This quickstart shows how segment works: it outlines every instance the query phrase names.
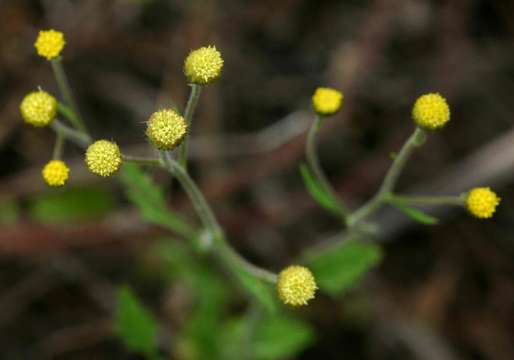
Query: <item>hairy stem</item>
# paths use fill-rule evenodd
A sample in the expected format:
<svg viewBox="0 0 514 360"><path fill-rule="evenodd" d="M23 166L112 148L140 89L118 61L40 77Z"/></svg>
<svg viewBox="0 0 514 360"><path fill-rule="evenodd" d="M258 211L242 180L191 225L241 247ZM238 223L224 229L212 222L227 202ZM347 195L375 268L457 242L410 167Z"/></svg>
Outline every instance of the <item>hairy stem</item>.
<svg viewBox="0 0 514 360"><path fill-rule="evenodd" d="M306 158L309 165L313 173L321 185L324 189L337 203L342 216L345 221L348 214L348 211L341 200L337 195L335 191L328 180L323 171L320 164L317 153L317 135L321 126L321 120L320 116L316 116L314 121L311 126L308 133L306 145Z"/></svg>
<svg viewBox="0 0 514 360"><path fill-rule="evenodd" d="M202 90L202 86L195 84L191 84L191 90L184 114L184 117L190 129L191 129L194 113ZM179 162L182 167L187 169L188 153L188 137L186 137L183 142L180 148Z"/></svg>
<svg viewBox="0 0 514 360"><path fill-rule="evenodd" d="M407 204L416 206L429 205L465 205L465 197L461 196L409 196L393 194L391 197L392 200L398 200Z"/></svg>
<svg viewBox="0 0 514 360"><path fill-rule="evenodd" d="M175 176L189 197L194 207L204 226L209 232L212 237L214 245L213 249L216 253L229 267L235 271L246 271L259 278L273 283L276 282L276 274L256 266L250 263L235 251L227 242L223 231L215 217L213 212L199 188L189 175L186 169L181 166L177 161L173 160L168 152L161 152L162 159L164 167L173 175Z"/></svg>
<svg viewBox="0 0 514 360"><path fill-rule="evenodd" d="M399 177L408 159L415 149L424 143L426 136L425 131L417 127L411 136L410 136L394 159L393 163L388 171L380 188L373 198L356 211L349 217L348 222L349 226L353 226L370 215L381 207L392 193Z"/></svg>
<svg viewBox="0 0 514 360"><path fill-rule="evenodd" d="M70 108L75 115L68 118L73 125L76 129L88 134L87 128L82 120L72 93L71 88L63 67L61 57L52 60L51 63L55 78L61 93L65 102Z"/></svg>
<svg viewBox="0 0 514 360"><path fill-rule="evenodd" d="M63 124L63 123L56 119L51 124L51 126L57 134L61 133L60 134L67 139L73 142L77 145L82 148L86 148L91 142L91 138L87 134L77 130L71 128Z"/></svg>
<svg viewBox="0 0 514 360"><path fill-rule="evenodd" d="M151 158L134 156L130 155L122 154L122 157L123 161L130 162L141 165L160 166L162 165L161 160L157 158Z"/></svg>
<svg viewBox="0 0 514 360"><path fill-rule="evenodd" d="M59 131L56 131L56 141L54 146L52 158L55 160L59 160L62 158L63 148L64 150L65 137L63 133Z"/></svg>

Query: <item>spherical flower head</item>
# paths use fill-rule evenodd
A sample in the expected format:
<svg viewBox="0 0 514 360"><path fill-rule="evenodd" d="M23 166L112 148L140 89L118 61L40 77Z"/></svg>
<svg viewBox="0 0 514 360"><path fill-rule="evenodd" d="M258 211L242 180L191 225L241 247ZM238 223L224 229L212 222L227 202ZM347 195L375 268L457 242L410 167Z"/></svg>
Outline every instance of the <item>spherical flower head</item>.
<svg viewBox="0 0 514 360"><path fill-rule="evenodd" d="M488 187L473 188L467 195L466 204L469 211L472 215L478 218L483 219L491 218L493 215L497 206L499 205L501 199Z"/></svg>
<svg viewBox="0 0 514 360"><path fill-rule="evenodd" d="M420 96L416 101L412 110L412 115L415 122L419 127L428 130L436 130L445 126L445 125L450 119L450 110L446 100L439 93L431 93Z"/></svg>
<svg viewBox="0 0 514 360"><path fill-rule="evenodd" d="M322 87L318 87L312 97L312 103L314 111L318 114L324 116L329 116L334 114L339 111L342 105L343 101L343 94L337 90L332 88Z"/></svg>
<svg viewBox="0 0 514 360"><path fill-rule="evenodd" d="M122 163L121 154L118 146L116 143L105 140L99 140L89 146L86 152L85 161L90 171L95 174L104 177L108 177L118 170Z"/></svg>
<svg viewBox="0 0 514 360"><path fill-rule="evenodd" d="M49 125L55 118L57 114L57 100L47 92L40 90L41 91L32 92L25 96L20 105L21 114L25 121L25 122L37 127L43 127Z"/></svg>
<svg viewBox="0 0 514 360"><path fill-rule="evenodd" d="M50 160L44 167L42 171L42 176L46 183L50 186L57 187L65 185L66 181L68 180L69 174L69 169L63 161L59 160Z"/></svg>
<svg viewBox="0 0 514 360"><path fill-rule="evenodd" d="M184 68L185 75L191 83L202 85L208 84L220 78L224 62L219 51L217 50L215 46L208 46L206 47L202 47L191 52L187 57L185 61Z"/></svg>
<svg viewBox="0 0 514 360"><path fill-rule="evenodd" d="M34 44L38 54L48 60L51 60L58 57L65 45L65 41L63 33L55 30L44 30L40 31L35 44Z"/></svg>
<svg viewBox="0 0 514 360"><path fill-rule="evenodd" d="M181 144L187 134L188 125L183 117L173 110L169 109L165 109L153 113L148 120L146 134L155 147L161 150L172 150Z"/></svg>
<svg viewBox="0 0 514 360"><path fill-rule="evenodd" d="M294 306L298 306L307 305L308 301L314 298L317 287L314 277L310 270L302 266L293 265L288 267L279 273L277 283L277 289L279 298L286 304Z"/></svg>

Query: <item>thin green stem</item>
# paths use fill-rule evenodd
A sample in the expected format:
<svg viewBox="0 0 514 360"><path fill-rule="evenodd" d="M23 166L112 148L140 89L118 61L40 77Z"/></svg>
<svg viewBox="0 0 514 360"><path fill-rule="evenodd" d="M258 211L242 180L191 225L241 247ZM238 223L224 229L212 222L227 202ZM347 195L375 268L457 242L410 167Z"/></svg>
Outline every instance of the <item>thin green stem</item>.
<svg viewBox="0 0 514 360"><path fill-rule="evenodd" d="M76 129L85 133L82 129L78 128L74 125L80 122L80 120L74 110L61 102L58 102L58 110L60 114L70 121L70 122Z"/></svg>
<svg viewBox="0 0 514 360"><path fill-rule="evenodd" d="M52 122L51 126L56 133L60 133L67 139L71 141L80 147L85 148L92 142L91 138L86 134L80 131L71 128L63 124L63 123L56 119Z"/></svg>
<svg viewBox="0 0 514 360"><path fill-rule="evenodd" d="M75 116L68 117L73 126L84 133L88 133L87 129L81 117L77 106L72 93L70 85L62 64L62 59L63 58L59 57L52 60L51 59L51 63L55 78L61 93L65 102L70 108L73 112Z"/></svg>
<svg viewBox="0 0 514 360"><path fill-rule="evenodd" d="M398 200L407 204L416 206L431 205L465 205L465 198L461 196L409 196L393 194L391 196L391 200Z"/></svg>
<svg viewBox="0 0 514 360"><path fill-rule="evenodd" d="M348 210L340 199L328 180L321 167L317 153L317 135L321 127L322 123L320 116L316 115L316 116L309 130L306 143L306 159L313 173L323 188L337 203L342 216L345 221L348 214Z"/></svg>
<svg viewBox="0 0 514 360"><path fill-rule="evenodd" d="M214 245L213 249L219 257L229 265L229 267L235 271L246 271L261 279L272 283L276 282L276 274L256 266L250 263L235 251L226 241L224 233L213 212L202 193L194 181L189 175L186 169L181 166L177 161L173 160L169 153L162 151L161 158L164 166L171 174L175 176L189 197L194 207L204 226L209 232L212 237Z"/></svg>
<svg viewBox="0 0 514 360"><path fill-rule="evenodd" d="M122 153L122 157L123 161L130 162L141 165L157 166L161 166L162 164L160 159L156 158L151 158L134 156L123 154Z"/></svg>
<svg viewBox="0 0 514 360"><path fill-rule="evenodd" d="M54 145L53 154L52 158L55 160L59 160L62 158L63 148L64 150L65 137L62 132L58 131L56 131L56 141Z"/></svg>
<svg viewBox="0 0 514 360"><path fill-rule="evenodd" d="M184 114L184 117L190 129L191 130L194 113L202 90L202 86L197 84L191 84L191 91L189 97ZM180 148L179 163L183 168L187 168L188 154L188 137L186 137L182 144Z"/></svg>
<svg viewBox="0 0 514 360"><path fill-rule="evenodd" d="M415 149L423 144L426 138L425 131L417 127L411 136L410 136L394 159L393 163L388 171L380 188L373 198L352 214L348 219L349 226L353 226L367 217L377 210L385 203L387 199L392 193L399 177L408 159Z"/></svg>

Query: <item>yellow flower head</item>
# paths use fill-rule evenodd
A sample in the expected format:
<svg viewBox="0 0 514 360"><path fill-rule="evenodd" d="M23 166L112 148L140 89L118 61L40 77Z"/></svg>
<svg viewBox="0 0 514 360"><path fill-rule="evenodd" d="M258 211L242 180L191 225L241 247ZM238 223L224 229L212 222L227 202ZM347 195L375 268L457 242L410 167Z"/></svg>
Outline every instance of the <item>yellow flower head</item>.
<svg viewBox="0 0 514 360"><path fill-rule="evenodd" d="M56 187L63 186L66 182L68 178L69 174L69 169L63 161L59 160L51 160L46 164L42 170L42 175L46 183L50 186Z"/></svg>
<svg viewBox="0 0 514 360"><path fill-rule="evenodd" d="M99 176L108 177L118 170L122 162L121 155L118 145L116 143L105 140L99 140L89 146L86 152L85 160L88 167L91 172Z"/></svg>
<svg viewBox="0 0 514 360"><path fill-rule="evenodd" d="M57 100L47 92L40 90L41 91L32 92L25 96L20 105L21 114L25 121L25 122L37 127L43 127L49 125L55 118L57 114Z"/></svg>
<svg viewBox="0 0 514 360"><path fill-rule="evenodd" d="M481 187L479 188L475 188L470 191L467 196L466 203L468 209L471 214L476 217L482 219L491 218L493 215L497 206L499 205L501 199L488 187Z"/></svg>
<svg viewBox="0 0 514 360"><path fill-rule="evenodd" d="M312 104L315 112L320 115L325 116L332 115L339 111L342 105L343 99L343 94L337 90L332 88L322 87L318 87L312 97Z"/></svg>
<svg viewBox="0 0 514 360"><path fill-rule="evenodd" d="M156 112L152 114L148 121L146 134L155 147L161 150L171 150L177 147L183 140L187 134L188 126L184 118L172 109L164 109Z"/></svg>
<svg viewBox="0 0 514 360"><path fill-rule="evenodd" d="M184 66L184 72L189 81L190 82L195 84L204 85L211 83L220 77L224 62L219 51L217 50L215 46L205 46L191 52L186 58Z"/></svg>
<svg viewBox="0 0 514 360"><path fill-rule="evenodd" d="M307 305L308 301L314 298L317 287L314 277L310 270L302 266L293 265L288 267L279 273L277 283L277 289L279 298L286 304L296 306Z"/></svg>
<svg viewBox="0 0 514 360"><path fill-rule="evenodd" d="M40 31L35 44L34 44L38 54L48 60L51 60L59 56L61 52L65 45L65 41L63 33L52 29L44 31L45 30Z"/></svg>
<svg viewBox="0 0 514 360"><path fill-rule="evenodd" d="M435 130L443 127L450 119L450 109L445 99L439 93L430 93L420 96L416 101L412 110L412 115L415 122L419 127L428 130Z"/></svg>

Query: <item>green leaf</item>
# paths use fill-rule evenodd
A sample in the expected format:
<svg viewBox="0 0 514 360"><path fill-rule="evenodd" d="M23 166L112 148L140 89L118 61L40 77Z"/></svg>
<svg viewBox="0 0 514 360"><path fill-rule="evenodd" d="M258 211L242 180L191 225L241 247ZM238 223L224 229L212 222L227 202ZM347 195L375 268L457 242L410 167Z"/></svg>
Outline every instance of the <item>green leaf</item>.
<svg viewBox="0 0 514 360"><path fill-rule="evenodd" d="M117 300L116 311L114 321L114 330L129 350L138 353L142 353L148 356L153 356L158 353L157 336L157 325L149 311L141 304L130 288L126 287L121 287L117 293Z"/></svg>
<svg viewBox="0 0 514 360"><path fill-rule="evenodd" d="M165 197L162 191L153 181L149 176L142 172L139 166L135 164L128 163L123 166L121 173L121 182L125 185L127 196L139 209L143 218L149 222L169 229L184 237L190 238L195 236L194 228L181 217L167 208Z"/></svg>
<svg viewBox="0 0 514 360"><path fill-rule="evenodd" d="M37 195L29 201L28 211L31 218L39 222L46 223L64 223L98 219L110 212L114 208L116 203L114 197L111 192L104 188L92 187L84 188L65 188L56 190L52 189L47 192Z"/></svg>
<svg viewBox="0 0 514 360"><path fill-rule="evenodd" d="M337 200L333 198L331 194L327 192L320 182L319 182L306 164L300 164L300 171L305 185L307 189L313 198L323 207L328 210L337 215L341 215L341 210Z"/></svg>
<svg viewBox="0 0 514 360"><path fill-rule="evenodd" d="M247 358L255 360L276 360L293 358L311 344L314 340L314 332L309 325L301 321L282 315L260 316L256 319L250 311L246 316L228 320L223 326L221 332L221 340L225 345L223 348L223 359L230 360L238 360L243 358Z"/></svg>
<svg viewBox="0 0 514 360"><path fill-rule="evenodd" d="M427 225L436 225L439 221L438 219L427 214L417 209L411 207L406 204L406 202L394 198L389 200L389 202L392 206L396 208L412 219L420 223Z"/></svg>
<svg viewBox="0 0 514 360"><path fill-rule="evenodd" d="M255 332L255 338L253 342L253 352L256 360L276 360L280 359L291 358L303 350L313 342L314 338L314 333L310 326L305 323L295 319L283 316L276 316L267 319L258 323Z"/></svg>
<svg viewBox="0 0 514 360"><path fill-rule="evenodd" d="M354 240L350 240L343 243L336 248L332 248L314 256L311 255L307 260L307 264L313 273L320 289L333 296L341 295L346 290L355 285L360 278L365 275L368 271L379 263L382 257L382 253L381 248L377 245L368 243L364 243Z"/></svg>
<svg viewBox="0 0 514 360"><path fill-rule="evenodd" d="M190 292L189 296L195 300L185 325L182 329L177 339L179 345L177 351L187 352L181 357L205 359L218 359L221 346L218 335L227 301L227 288L229 284L216 272L204 262L205 258L200 256L183 242L168 241L155 248L164 261L170 280L185 284Z"/></svg>
<svg viewBox="0 0 514 360"><path fill-rule="evenodd" d="M263 281L257 278L253 275L244 271L240 270L236 272L236 273L245 289L270 313L277 312L278 304L276 300L275 289L273 285Z"/></svg>

